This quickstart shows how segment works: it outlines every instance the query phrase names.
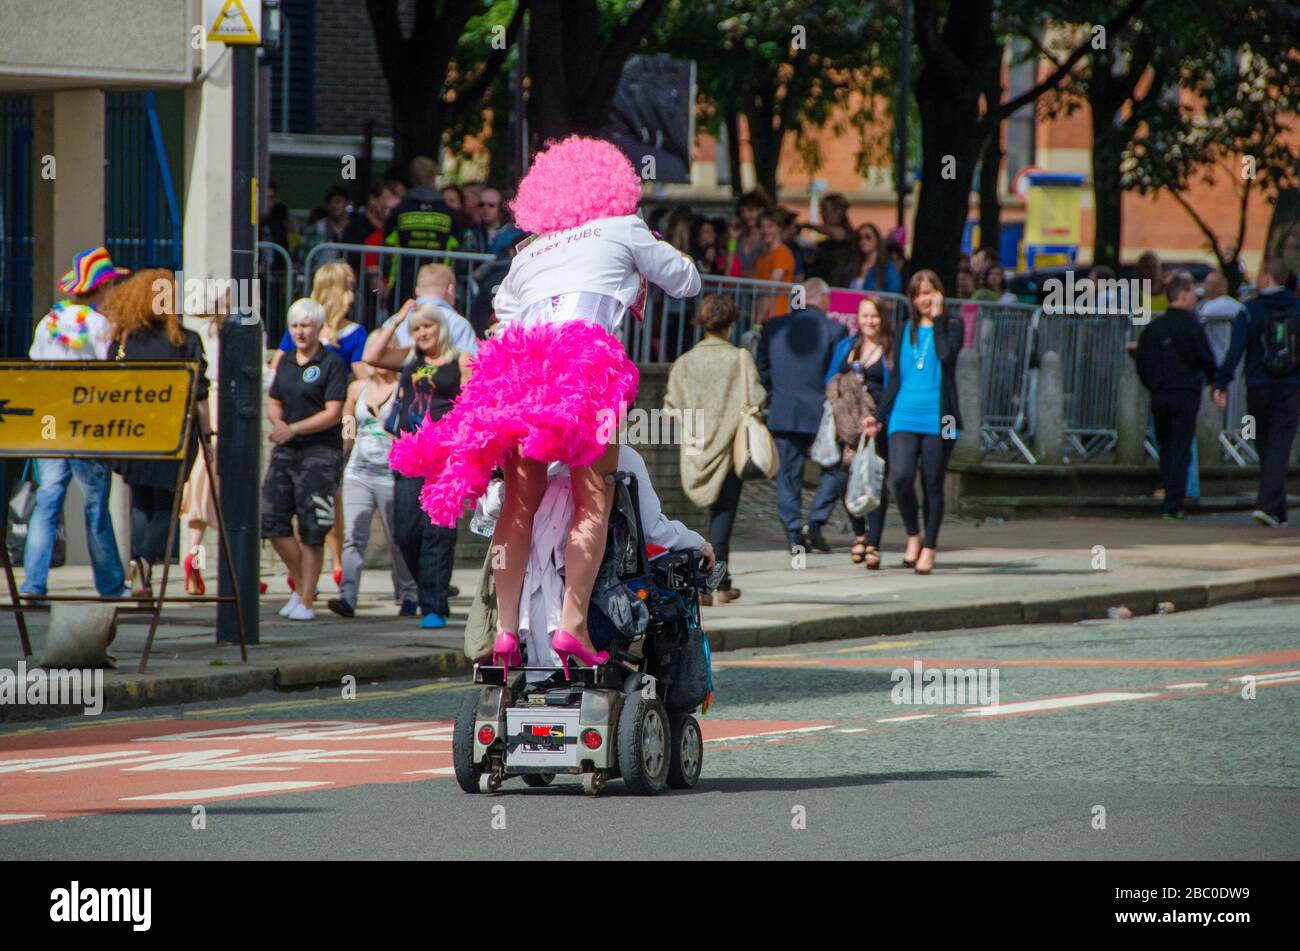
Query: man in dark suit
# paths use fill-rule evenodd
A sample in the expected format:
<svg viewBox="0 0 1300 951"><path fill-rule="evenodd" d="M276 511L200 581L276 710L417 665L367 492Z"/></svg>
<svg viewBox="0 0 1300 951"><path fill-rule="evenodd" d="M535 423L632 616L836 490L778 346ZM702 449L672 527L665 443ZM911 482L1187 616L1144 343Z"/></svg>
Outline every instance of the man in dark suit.
<svg viewBox="0 0 1300 951"><path fill-rule="evenodd" d="M828 318L830 289L824 280L815 277L805 283L805 307L764 323L756 360L760 377L770 396L768 424L778 448L780 467L776 482L778 509L792 553L814 547L826 553L831 550L820 531L838 500L838 479L824 471L808 515L806 530L802 515L801 489L805 462L821 421L825 396L824 380L835 346L847 333L847 327Z"/></svg>

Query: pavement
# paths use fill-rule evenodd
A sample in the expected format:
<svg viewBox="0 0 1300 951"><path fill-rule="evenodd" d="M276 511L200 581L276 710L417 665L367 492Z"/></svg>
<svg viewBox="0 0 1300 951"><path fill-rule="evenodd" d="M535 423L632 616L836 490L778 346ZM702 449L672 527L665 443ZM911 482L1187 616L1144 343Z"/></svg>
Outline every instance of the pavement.
<svg viewBox="0 0 1300 951"><path fill-rule="evenodd" d="M543 790L510 779L496 795L465 795L451 777L451 721L471 686L467 680L359 685L354 697L335 687L38 723L0 723L0 859L338 859L521 858L1294 860L1300 858L1300 632L1296 598L1273 598L1145 618L994 627L731 651L715 658L715 702L700 720L704 741L702 777L695 789L637 798L616 780L595 800L583 795L575 777L563 776ZM969 671L979 686L963 697L898 692L917 664L927 672Z"/></svg>
<svg viewBox="0 0 1300 951"><path fill-rule="evenodd" d="M837 551L791 556L782 546L780 532L749 529L732 542L733 583L743 591L741 600L704 609L704 625L716 652L881 635L1105 618L1109 609L1125 605L1135 616L1153 614L1162 604L1179 612L1247 599L1300 595L1300 530L1266 530L1236 512L1165 523L1151 519L1065 518L1001 522L951 518L945 523L937 566L929 577L899 567L903 532L894 517L886 525L884 569L870 572L848 561L849 535L833 530L828 536ZM275 614L289 594L283 575L268 578L270 590L261 600L261 642L249 648L249 662L240 661L238 647L215 642L215 609L210 605L168 604L146 673L137 672L148 626L142 616L121 616L112 650L118 669L105 671L105 708L120 710L341 684L348 675L357 683L448 677L469 673L472 665L460 650L464 620L477 571L458 568L452 579L461 589L446 630L424 632L413 619L398 618L387 571L367 570L355 619L332 616L320 600L315 622L288 622ZM13 614L0 614L0 670L14 670L23 659ZM88 568L70 567L55 571L51 593L93 594ZM58 717L73 712L64 706L0 704L0 721ZM37 658L48 626L47 614L28 615ZM326 578L324 597L335 593Z"/></svg>

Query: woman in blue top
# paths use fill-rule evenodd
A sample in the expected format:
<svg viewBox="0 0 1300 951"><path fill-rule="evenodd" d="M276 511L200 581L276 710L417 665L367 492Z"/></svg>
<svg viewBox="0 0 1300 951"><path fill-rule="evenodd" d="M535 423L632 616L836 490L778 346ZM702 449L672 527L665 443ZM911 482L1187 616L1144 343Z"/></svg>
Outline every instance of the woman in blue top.
<svg viewBox="0 0 1300 951"><path fill-rule="evenodd" d="M362 359L367 338L366 328L348 318L355 299L355 277L350 265L340 260L321 265L313 276L311 297L325 308L326 320L319 339L323 347L341 356L354 378L364 380L369 376L369 367ZM272 371L276 369L284 354L292 354L296 348L287 328L271 364Z"/></svg>
<svg viewBox="0 0 1300 951"><path fill-rule="evenodd" d="M964 339L964 324L945 313L942 283L934 272L923 269L912 276L907 292L911 307L911 319L896 337L893 364L895 368L874 417L865 421L864 428L869 437L889 427L889 483L909 536L902 564L928 575L933 567L943 511L943 486L949 457L962 425L956 390L956 361ZM924 533L922 537L914 482L919 459L924 489Z"/></svg>
<svg viewBox="0 0 1300 951"><path fill-rule="evenodd" d="M874 224L865 223L856 230L857 240L854 251L852 271L848 276L847 286L854 289L893 293L900 293L902 289L901 278L897 269L886 253L883 239L879 230Z"/></svg>

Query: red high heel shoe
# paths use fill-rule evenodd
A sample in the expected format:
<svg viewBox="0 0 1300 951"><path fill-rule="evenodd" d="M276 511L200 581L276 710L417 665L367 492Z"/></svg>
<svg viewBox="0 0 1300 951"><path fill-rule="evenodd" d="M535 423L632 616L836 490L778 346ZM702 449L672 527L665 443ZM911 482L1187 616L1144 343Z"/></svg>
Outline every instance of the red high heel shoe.
<svg viewBox="0 0 1300 951"><path fill-rule="evenodd" d="M183 561L185 581L185 589L188 594L205 595L205 585L200 573L193 563L195 555L191 554L186 556Z"/></svg>
<svg viewBox="0 0 1300 951"><path fill-rule="evenodd" d="M502 631L497 636L492 655L493 665L502 665L505 669L505 674L508 679L510 664L519 667L523 665L523 660L519 648L518 638L514 632Z"/></svg>
<svg viewBox="0 0 1300 951"><path fill-rule="evenodd" d="M599 651L589 652L574 635L560 628L552 638L551 648L559 657L566 681L569 680L569 672L568 661L571 656L575 656L587 666L592 667L603 665L609 661L609 653L605 651Z"/></svg>

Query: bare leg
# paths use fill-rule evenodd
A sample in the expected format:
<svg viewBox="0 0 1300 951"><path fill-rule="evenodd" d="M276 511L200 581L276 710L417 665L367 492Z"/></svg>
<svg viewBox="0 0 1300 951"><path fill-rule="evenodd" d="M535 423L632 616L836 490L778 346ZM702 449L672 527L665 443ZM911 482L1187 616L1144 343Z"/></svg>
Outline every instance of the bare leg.
<svg viewBox="0 0 1300 951"><path fill-rule="evenodd" d="M326 542L329 548L331 566L332 570L340 570L343 565L343 527L344 508L342 491L335 495L335 510L336 518L326 537Z"/></svg>
<svg viewBox="0 0 1300 951"><path fill-rule="evenodd" d="M515 453L505 464L505 501L495 529L491 554L497 601L498 631L517 632L519 623L519 605L526 565L529 557L534 517L546 487L546 465Z"/></svg>
<svg viewBox="0 0 1300 951"><path fill-rule="evenodd" d="M291 536L270 538L272 546L280 557L287 569L290 577L301 591L302 585L302 561L301 548L297 539Z"/></svg>
<svg viewBox="0 0 1300 951"><path fill-rule="evenodd" d="M598 571L605 549L612 490L604 478L616 469L618 445L612 443L592 467L571 469L571 481L574 504L574 513L565 550L565 573L566 583L561 620L561 627L572 634L590 650L592 646L587 630L587 612Z"/></svg>
<svg viewBox="0 0 1300 951"><path fill-rule="evenodd" d="M301 564L302 574L300 578L298 591L304 607L312 610L324 557L324 546L310 546L305 544L301 546Z"/></svg>

